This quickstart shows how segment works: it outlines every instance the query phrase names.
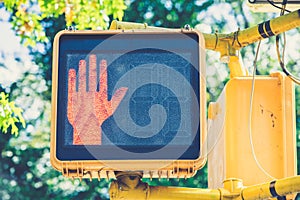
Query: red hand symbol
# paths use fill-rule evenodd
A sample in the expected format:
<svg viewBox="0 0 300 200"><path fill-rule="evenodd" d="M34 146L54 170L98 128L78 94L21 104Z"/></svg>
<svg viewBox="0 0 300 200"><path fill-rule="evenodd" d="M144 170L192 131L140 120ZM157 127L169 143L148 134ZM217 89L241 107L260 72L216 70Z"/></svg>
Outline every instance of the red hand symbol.
<svg viewBox="0 0 300 200"><path fill-rule="evenodd" d="M76 90L76 73L75 69L70 69L68 76L68 107L67 113L68 119L73 128L73 144L78 145L97 145L101 144L101 126L105 120L113 114L125 95L128 88L122 87L118 89L112 97L110 101L108 101L107 88L107 65L105 60L100 61L100 81L99 79L100 87L99 92L97 92L97 77L96 56L92 54L89 58L89 87L87 91L86 86L86 63L84 60L80 60L79 65L79 78L78 93Z"/></svg>

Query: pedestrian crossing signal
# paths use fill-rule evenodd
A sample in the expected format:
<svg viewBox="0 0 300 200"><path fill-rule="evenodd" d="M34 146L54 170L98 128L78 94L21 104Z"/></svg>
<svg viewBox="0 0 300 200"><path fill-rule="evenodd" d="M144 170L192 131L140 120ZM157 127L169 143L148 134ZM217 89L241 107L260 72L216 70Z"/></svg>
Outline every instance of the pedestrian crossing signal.
<svg viewBox="0 0 300 200"><path fill-rule="evenodd" d="M63 31L58 33L54 41L53 64L53 91L51 141L51 160L53 167L70 177L100 176L102 173L126 170L143 171L145 177L150 176L186 177L191 176L205 163L204 148L205 126L205 104L206 91L205 86L203 38L201 34L192 30L177 30L172 32L110 31Z"/></svg>

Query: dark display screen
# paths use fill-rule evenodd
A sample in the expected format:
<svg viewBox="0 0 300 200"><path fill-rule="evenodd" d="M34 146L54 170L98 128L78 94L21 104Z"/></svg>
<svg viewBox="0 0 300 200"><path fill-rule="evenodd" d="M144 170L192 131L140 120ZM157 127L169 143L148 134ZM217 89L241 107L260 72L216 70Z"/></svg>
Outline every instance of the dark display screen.
<svg viewBox="0 0 300 200"><path fill-rule="evenodd" d="M59 46L57 125L57 157L62 160L153 159L188 159L197 158L200 152L199 111L199 48L197 35L193 34L123 34L114 35L64 35L60 37Z"/></svg>

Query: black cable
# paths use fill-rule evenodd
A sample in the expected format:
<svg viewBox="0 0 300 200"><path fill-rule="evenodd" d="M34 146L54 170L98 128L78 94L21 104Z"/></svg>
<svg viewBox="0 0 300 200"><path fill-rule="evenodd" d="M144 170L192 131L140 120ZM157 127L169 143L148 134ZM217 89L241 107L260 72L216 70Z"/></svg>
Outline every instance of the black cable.
<svg viewBox="0 0 300 200"><path fill-rule="evenodd" d="M273 1L269 0L267 0L269 4L270 4L276 8L282 10L286 11L286 12L290 13L291 11L276 5ZM286 5L287 4L287 0L284 0L282 4L282 5Z"/></svg>
<svg viewBox="0 0 300 200"><path fill-rule="evenodd" d="M278 34L276 37L276 50L278 59L280 66L285 74L293 81L297 84L299 84L300 86L300 79L296 77L291 73L288 70L285 65L284 59L285 55L286 41L286 36L284 32L283 35L283 42L282 55L280 55L279 44L279 42L280 38ZM283 4L280 15L284 15L286 4L287 0L283 0Z"/></svg>
<svg viewBox="0 0 300 200"><path fill-rule="evenodd" d="M291 73L289 72L284 63L283 58L281 59L279 48L279 38L280 37L276 36L276 50L278 59L280 66L281 67L283 72L293 81L297 84L300 85L300 79L296 77ZM285 47L285 44L284 45Z"/></svg>

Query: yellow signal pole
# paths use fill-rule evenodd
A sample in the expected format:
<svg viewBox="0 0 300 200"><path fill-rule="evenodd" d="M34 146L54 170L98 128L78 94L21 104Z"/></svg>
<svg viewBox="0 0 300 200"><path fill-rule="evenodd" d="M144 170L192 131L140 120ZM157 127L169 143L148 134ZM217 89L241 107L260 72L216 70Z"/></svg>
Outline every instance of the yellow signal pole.
<svg viewBox="0 0 300 200"><path fill-rule="evenodd" d="M223 183L224 188L214 189L185 188L156 186L151 186L141 181L142 174L130 172L125 172L116 175L117 180L113 181L110 187L110 196L112 200L117 199L141 199L154 200L158 199L162 200L191 199L219 200L224 199L242 200L247 200L275 198L294 193L300 192L300 176L296 176L282 179L274 180L270 182L245 187L240 179L226 179ZM239 30L235 32L227 34L203 34L204 36L206 49L217 51L221 53L221 61L228 63L231 74L231 78L241 76L247 76L248 72L242 65L239 59L239 49L248 45L254 43L263 39L271 37L300 26L300 10L298 10L279 17L262 23L256 26L243 30ZM145 24L113 21L110 28L112 30L121 29L125 30L138 29L152 29L168 31L171 29L152 27Z"/></svg>
<svg viewBox="0 0 300 200"><path fill-rule="evenodd" d="M285 196L289 194L300 192L300 176L294 176L296 177L292 177L276 180L277 181L272 181L269 183L265 183L253 186L251 186L241 190L241 192L240 196L245 200L256 200L261 199L276 198L280 196Z"/></svg>
<svg viewBox="0 0 300 200"><path fill-rule="evenodd" d="M213 34L209 34L203 33L205 40L206 49L222 52L227 50L223 48L230 47L238 50L241 48L249 45L258 41L284 32L295 28L300 26L300 10L298 10L285 15L284 15L262 23L244 30L239 30L235 32L227 34L218 34L220 33ZM132 29L146 29L167 30L171 30L167 28L162 28L150 26L149 27L146 23L142 24L143 23L123 22L114 20L111 24L110 29L112 30L121 29L125 30ZM224 42L230 44L224 44Z"/></svg>
<svg viewBox="0 0 300 200"><path fill-rule="evenodd" d="M224 181L224 188L214 189L186 188L162 186L149 186L148 184L141 181L141 174L132 172L126 173L116 174L117 179L111 183L110 190L110 196L111 200L115 200L119 199L126 200L131 200L135 199L140 200L180 200L184 199L189 200L220 200L224 199L241 200L258 200L281 197L290 194L295 193L300 191L300 176L291 177L247 187L244 187L241 180L237 179L229 179Z"/></svg>
<svg viewBox="0 0 300 200"><path fill-rule="evenodd" d="M110 188L110 196L111 200L118 199L131 200L135 199L140 200L171 200L180 200L184 199L195 200L215 200L221 198L221 192L217 189L210 190L210 189L185 188L170 187L160 186L149 186L148 184L141 181L141 175L132 173L127 174L125 173L121 175L117 175L117 180L112 182Z"/></svg>
<svg viewBox="0 0 300 200"><path fill-rule="evenodd" d="M221 61L228 63L231 74L230 73L231 78L238 76L244 76L248 75L248 71L244 68L239 60L239 54L238 50L248 45L269 37L276 35L295 28L300 26L300 10L298 10L262 23L244 30L240 30L227 34L221 34L217 33L213 34L207 34L203 33L205 41L205 48L211 50L220 52L221 56ZM167 31L171 29L161 28L149 26L145 23L136 23L128 22L112 21L110 28L112 30L121 29L125 30L132 29L150 29L163 30Z"/></svg>

